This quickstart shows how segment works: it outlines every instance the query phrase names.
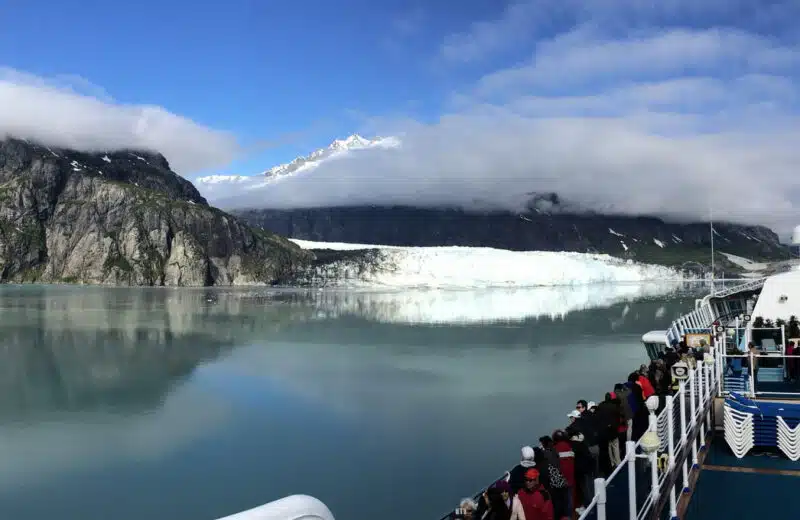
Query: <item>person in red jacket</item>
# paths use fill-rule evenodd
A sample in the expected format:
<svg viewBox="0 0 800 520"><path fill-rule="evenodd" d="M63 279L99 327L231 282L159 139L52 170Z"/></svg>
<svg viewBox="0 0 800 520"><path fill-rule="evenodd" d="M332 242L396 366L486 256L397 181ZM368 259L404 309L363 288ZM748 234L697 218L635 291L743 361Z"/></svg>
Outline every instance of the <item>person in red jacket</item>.
<svg viewBox="0 0 800 520"><path fill-rule="evenodd" d="M511 520L554 520L554 515L553 506L548 493L539 482L539 471L534 468L526 470L525 477L525 485L517 494L514 498L512 505L512 509Z"/></svg>
<svg viewBox="0 0 800 520"><path fill-rule="evenodd" d="M643 397L645 401L651 396L655 394L655 389L650 381L647 376L647 369L646 365L641 365L640 371L638 373L638 378L637 383L642 389Z"/></svg>
<svg viewBox="0 0 800 520"><path fill-rule="evenodd" d="M553 432L554 449L558 453L561 472L564 476L568 484L568 500L567 511L572 511L574 506L572 505L577 503L577 499L576 495L577 491L575 477L575 455L573 448L565 431L561 430L557 430Z"/></svg>

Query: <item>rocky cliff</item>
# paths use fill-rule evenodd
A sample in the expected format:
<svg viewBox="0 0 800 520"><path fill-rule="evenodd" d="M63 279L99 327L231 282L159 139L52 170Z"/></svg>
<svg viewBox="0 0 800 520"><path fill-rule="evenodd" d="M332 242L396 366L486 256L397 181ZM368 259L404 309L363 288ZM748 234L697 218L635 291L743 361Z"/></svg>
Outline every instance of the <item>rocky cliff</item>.
<svg viewBox="0 0 800 520"><path fill-rule="evenodd" d="M0 282L54 282L129 285L157 285L180 286L267 284L282 283L314 258L287 240L261 229L253 229L227 213L209 206L192 184L170 170L167 160L159 154L131 151L88 153L46 147L21 140L6 138L0 142Z"/></svg>
<svg viewBox="0 0 800 520"><path fill-rule="evenodd" d="M708 223L670 223L654 217L632 217L538 211L534 209L523 213L499 212L474 213L453 209L428 209L404 207L342 207L287 210L258 209L236 212L239 217L252 225L286 236L307 240L407 246L425 246L448 245L493 247L514 250L565 251L601 253L647 262L675 266L689 263L710 264L710 228ZM759 226L746 226L720 222L714 224L717 266L734 272L739 269L722 252L759 260L779 260L788 258L788 249L770 229Z"/></svg>

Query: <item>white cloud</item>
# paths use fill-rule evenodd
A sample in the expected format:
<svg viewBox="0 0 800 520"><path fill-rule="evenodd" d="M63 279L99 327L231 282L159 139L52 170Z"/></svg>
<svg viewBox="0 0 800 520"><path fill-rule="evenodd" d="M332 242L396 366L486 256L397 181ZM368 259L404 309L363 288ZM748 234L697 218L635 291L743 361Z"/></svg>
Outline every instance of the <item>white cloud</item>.
<svg viewBox="0 0 800 520"><path fill-rule="evenodd" d="M542 17L546 16L548 11L552 12L558 7L558 3L547 0L536 2L524 0L511 2L498 17L492 20L474 22L465 32L451 35L445 38L439 50L440 57L444 60L450 62L467 62L483 59L487 56L504 50L523 41L535 32L537 23Z"/></svg>
<svg viewBox="0 0 800 520"><path fill-rule="evenodd" d="M556 192L569 202L584 208L627 214L652 214L681 219L705 219L711 205L717 218L770 225L782 232L797 223L800 190L795 173L800 163L798 97L794 86L800 71L800 51L791 40L765 36L743 25L689 29L677 27L636 26L620 38L587 22L589 15L580 13L582 22L536 43L531 59L520 66L488 73L454 95L449 110L435 122L383 121L379 133L400 135L404 144L396 150L372 150L259 189L208 191L206 196L224 206L281 208L363 204L481 205L516 209L522 207L528 192ZM645 12L640 18L675 18L691 7L675 0L672 12ZM715 14L718 4L692 16Z"/></svg>
<svg viewBox="0 0 800 520"><path fill-rule="evenodd" d="M584 29L600 27L613 32L628 34L631 29L647 26L664 26L673 23L686 23L690 26L710 18L722 24L743 16L768 27L789 23L797 8L794 0L780 0L767 7L754 0L663 0L659 1L619 0L511 0L497 15L487 20L476 21L460 32L447 36L440 45L437 57L446 63L461 64L484 60L492 56L554 32L559 25L567 24Z"/></svg>
<svg viewBox="0 0 800 520"><path fill-rule="evenodd" d="M208 128L157 106L124 104L113 101L105 90L77 76L60 76L56 78L43 78L6 68L0 68L0 135L10 135L39 141L53 146L86 150L110 150L124 148L148 149L162 153L176 171L183 173L226 164L236 157L240 149L233 135Z"/></svg>

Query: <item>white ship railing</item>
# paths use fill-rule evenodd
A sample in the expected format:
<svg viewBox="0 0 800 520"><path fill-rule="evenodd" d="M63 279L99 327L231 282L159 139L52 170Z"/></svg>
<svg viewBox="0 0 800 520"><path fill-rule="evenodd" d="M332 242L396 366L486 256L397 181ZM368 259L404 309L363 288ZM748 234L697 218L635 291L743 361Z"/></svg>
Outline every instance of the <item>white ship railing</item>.
<svg viewBox="0 0 800 520"><path fill-rule="evenodd" d="M762 288L767 278L757 278L744 283L735 285L731 287L716 291L710 296L716 298L724 298L739 292L748 291L754 291Z"/></svg>
<svg viewBox="0 0 800 520"><path fill-rule="evenodd" d="M800 386L792 386L791 384L777 385L777 387L789 391L775 390L759 390L759 383L787 383L788 375L788 363L792 361L800 361L800 357L779 352L767 354L763 353L752 355L748 353L740 354L732 354L722 353L719 358L721 375L719 396L723 397L735 392L752 398L759 397L800 397ZM757 359L759 366L757 379L749 367L753 357ZM776 367L764 366L764 362L769 360L782 360L782 364ZM741 366L734 366L733 361L741 359Z"/></svg>
<svg viewBox="0 0 800 520"><path fill-rule="evenodd" d="M593 500L580 517L581 520L595 517L599 520L637 520L654 517L668 504L671 518L676 519L679 498L682 493L690 493L690 471L698 468L698 456L706 447L707 434L711 431L712 404L719 386L719 364L714 357L708 357L706 361L690 371L687 379L680 382L678 391L674 395L665 397L666 405L658 416L653 413L659 403L651 398L648 403L650 414L650 426L648 431L636 444L630 440L627 444L626 457L607 479L595 479L595 494ZM619 477L624 469L627 474L627 506L622 511L618 500L609 500L613 492L619 500L623 485ZM640 489L644 483L646 488Z"/></svg>
<svg viewBox="0 0 800 520"><path fill-rule="evenodd" d="M762 278L748 281L706 296L698 302L696 310L684 315L673 321L667 330L667 336L666 341L668 346L672 341L679 341L688 332L711 332L710 328L715 321L725 316L734 316L747 313L747 309L733 309L725 302L718 304L711 299L719 300L740 292L755 291L763 287L767 278Z"/></svg>

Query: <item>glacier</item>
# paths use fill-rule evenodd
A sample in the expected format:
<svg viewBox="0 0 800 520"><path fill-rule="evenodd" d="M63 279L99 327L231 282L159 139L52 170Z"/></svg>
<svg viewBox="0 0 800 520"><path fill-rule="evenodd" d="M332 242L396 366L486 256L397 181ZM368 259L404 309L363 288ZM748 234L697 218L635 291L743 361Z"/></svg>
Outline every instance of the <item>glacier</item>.
<svg viewBox="0 0 800 520"><path fill-rule="evenodd" d="M304 249L356 250L371 249L378 251L379 257L377 268L367 269L357 263L348 266L345 260L317 267L320 275L334 285L343 287L472 289L479 288L511 288L597 284L602 283L636 283L656 281L660 282L685 280L678 271L663 266L642 264L608 255L564 252L514 251L480 247L447 246L439 247L409 247L323 242L289 239Z"/></svg>

